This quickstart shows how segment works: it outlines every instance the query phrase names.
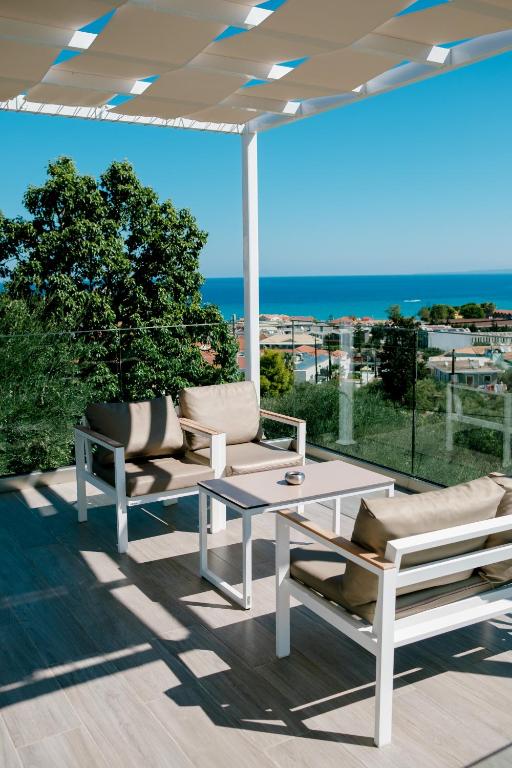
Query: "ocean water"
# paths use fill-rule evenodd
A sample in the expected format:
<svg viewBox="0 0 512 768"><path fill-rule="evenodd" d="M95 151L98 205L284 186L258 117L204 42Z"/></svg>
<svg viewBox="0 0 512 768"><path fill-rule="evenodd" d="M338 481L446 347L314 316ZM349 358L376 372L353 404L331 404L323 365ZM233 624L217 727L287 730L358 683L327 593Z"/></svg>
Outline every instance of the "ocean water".
<svg viewBox="0 0 512 768"><path fill-rule="evenodd" d="M496 272L405 275L264 277L260 278L260 312L265 313L278 313L292 315L312 315L321 320L345 315L370 316L376 319L386 318L386 309L393 304L399 304L404 315L415 315L422 306L437 303L459 305L473 301L477 302L492 301L499 308L512 308L512 272ZM207 278L203 289L204 300L218 305L226 319L243 316L243 278Z"/></svg>

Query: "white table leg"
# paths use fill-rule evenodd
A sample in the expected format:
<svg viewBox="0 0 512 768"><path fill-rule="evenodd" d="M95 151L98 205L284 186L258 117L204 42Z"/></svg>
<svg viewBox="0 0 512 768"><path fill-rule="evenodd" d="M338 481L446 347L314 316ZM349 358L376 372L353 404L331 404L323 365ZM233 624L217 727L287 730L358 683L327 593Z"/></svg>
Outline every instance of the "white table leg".
<svg viewBox="0 0 512 768"><path fill-rule="evenodd" d="M248 609L252 604L252 518L251 514L243 514L243 595L244 607Z"/></svg>
<svg viewBox="0 0 512 768"><path fill-rule="evenodd" d="M200 576L204 577L208 570L207 533L207 518L208 498L206 494L199 492L199 540L200 562Z"/></svg>
<svg viewBox="0 0 512 768"><path fill-rule="evenodd" d="M395 493L394 485L390 485L386 490L386 496L389 497L394 497Z"/></svg>
<svg viewBox="0 0 512 768"><path fill-rule="evenodd" d="M200 576L208 581L235 603L246 609L251 608L252 592L252 537L251 533L252 523L250 515L244 516L243 523L243 593L215 574L208 566L208 545L207 541L208 521L208 497L206 493L199 492L199 528ZM214 500L210 499L210 506Z"/></svg>
<svg viewBox="0 0 512 768"><path fill-rule="evenodd" d="M226 528L226 506L216 499L210 499L210 525L211 533L218 533Z"/></svg>
<svg viewBox="0 0 512 768"><path fill-rule="evenodd" d="M276 515L276 654L279 659L290 655L290 597L289 582L290 560L290 528L280 515Z"/></svg>
<svg viewBox="0 0 512 768"><path fill-rule="evenodd" d="M332 527L336 535L341 535L341 497L336 497L335 502L333 514L333 523Z"/></svg>

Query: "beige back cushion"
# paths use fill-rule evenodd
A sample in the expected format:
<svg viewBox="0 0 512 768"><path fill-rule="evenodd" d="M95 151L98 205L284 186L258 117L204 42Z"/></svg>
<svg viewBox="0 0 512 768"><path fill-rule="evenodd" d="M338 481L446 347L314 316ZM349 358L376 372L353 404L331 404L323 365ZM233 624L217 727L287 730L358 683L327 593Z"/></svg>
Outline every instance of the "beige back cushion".
<svg viewBox="0 0 512 768"><path fill-rule="evenodd" d="M387 541L495 517L504 490L489 478L486 477L450 488L420 494L388 499L362 499L351 541L384 557ZM349 561L342 584L342 603L348 608L377 600L378 581L376 576ZM461 554L481 548L487 537L475 539L408 555L402 559L402 568ZM466 579L471 576L472 570L463 572L399 589L397 595Z"/></svg>
<svg viewBox="0 0 512 768"><path fill-rule="evenodd" d="M509 559L482 567L481 574L483 578L495 584L499 584L512 581L512 560ZM512 478L497 474L494 474L489 477L499 486L504 489L505 493L499 505L496 517L508 515L512 515ZM489 548L508 544L512 544L512 529L507 531L490 535L486 541L485 547Z"/></svg>
<svg viewBox="0 0 512 768"><path fill-rule="evenodd" d="M226 445L231 445L251 442L257 438L260 425L259 407L254 384L249 381L238 382L201 387L193 387L182 390L180 394L180 409L183 416L215 429L226 434ZM187 434L187 440L191 449L196 450L208 447L209 443L207 438L199 435Z"/></svg>
<svg viewBox="0 0 512 768"><path fill-rule="evenodd" d="M90 405L86 411L86 418L92 429L123 444L125 448L125 459L148 457L170 456L182 452L184 444L183 434L171 396L166 396L147 401L131 403L101 403ZM105 464L113 464L113 452L102 450L96 456L97 460Z"/></svg>

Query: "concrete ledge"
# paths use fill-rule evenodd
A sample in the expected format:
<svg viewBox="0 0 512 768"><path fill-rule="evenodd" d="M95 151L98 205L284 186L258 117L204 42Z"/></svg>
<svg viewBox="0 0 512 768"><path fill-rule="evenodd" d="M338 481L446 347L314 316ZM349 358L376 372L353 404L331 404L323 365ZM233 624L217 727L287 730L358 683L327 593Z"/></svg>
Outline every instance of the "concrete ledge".
<svg viewBox="0 0 512 768"><path fill-rule="evenodd" d="M23 475L16 475L0 477L0 494L33 487L50 486L68 482L75 482L75 466L68 466L45 472L38 471Z"/></svg>

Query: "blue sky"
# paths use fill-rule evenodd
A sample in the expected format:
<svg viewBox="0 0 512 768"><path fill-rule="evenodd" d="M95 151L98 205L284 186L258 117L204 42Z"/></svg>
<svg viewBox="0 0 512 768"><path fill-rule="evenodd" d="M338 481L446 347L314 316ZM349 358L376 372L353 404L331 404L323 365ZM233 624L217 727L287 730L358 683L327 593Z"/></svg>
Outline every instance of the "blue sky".
<svg viewBox="0 0 512 768"><path fill-rule="evenodd" d="M261 274L266 275L307 274L364 274L511 269L512 211L512 98L512 54L505 55L338 110L261 134L259 142ZM81 171L97 175L113 159L130 159L143 181L180 206L189 207L210 235L201 266L205 276L241 275L240 141L238 137L125 125L112 125L59 118L0 112L1 161L0 208L7 216L22 213L22 194L28 183L41 183L47 161L65 153L75 159Z"/></svg>

